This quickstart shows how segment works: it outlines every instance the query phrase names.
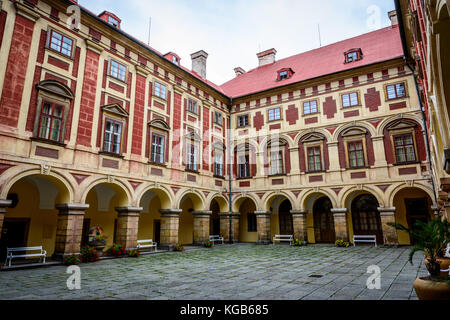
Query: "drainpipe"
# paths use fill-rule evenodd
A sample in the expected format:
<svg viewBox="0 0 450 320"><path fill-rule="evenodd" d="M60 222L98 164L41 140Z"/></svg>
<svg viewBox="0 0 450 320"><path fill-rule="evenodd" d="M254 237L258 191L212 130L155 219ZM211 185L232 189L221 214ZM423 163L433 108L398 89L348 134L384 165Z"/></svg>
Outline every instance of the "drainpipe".
<svg viewBox="0 0 450 320"><path fill-rule="evenodd" d="M434 172L431 160L431 154L429 142L428 128L427 127L425 112L421 99L419 92L418 82L417 81L417 77L413 69L408 62L408 51L406 41L403 19L401 8L399 0L395 0L395 7L396 7L399 29L401 37L402 45L404 54L403 58L404 60L404 64L409 68L412 73L414 80L417 95L420 107L422 118L426 139L426 146L428 158L428 162L430 167L430 172L432 185L434 196L436 206L438 202L437 198L437 194L434 180L434 176L433 172Z"/></svg>
<svg viewBox="0 0 450 320"><path fill-rule="evenodd" d="M232 157L231 138L231 112L232 108L233 100L234 99L230 98L230 104L228 120L228 149L229 159L228 163L229 171L229 243L231 244L233 243L232 226L232 173L232 165L231 161Z"/></svg>

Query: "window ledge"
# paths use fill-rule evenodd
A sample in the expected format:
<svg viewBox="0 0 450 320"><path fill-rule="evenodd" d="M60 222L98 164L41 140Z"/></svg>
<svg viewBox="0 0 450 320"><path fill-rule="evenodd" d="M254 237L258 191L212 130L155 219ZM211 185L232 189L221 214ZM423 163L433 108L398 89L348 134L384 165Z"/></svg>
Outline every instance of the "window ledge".
<svg viewBox="0 0 450 320"><path fill-rule="evenodd" d="M150 160L148 162L150 165L162 167L166 168L167 166L167 164L165 163L160 163L154 162Z"/></svg>
<svg viewBox="0 0 450 320"><path fill-rule="evenodd" d="M185 168L185 172L194 173L194 174L198 174L201 172L197 170L193 170L191 169Z"/></svg>
<svg viewBox="0 0 450 320"><path fill-rule="evenodd" d="M35 142L46 143L44 144L49 144L62 147L65 147L66 145L67 144L51 140L41 138L37 137L31 137L30 140Z"/></svg>
<svg viewBox="0 0 450 320"><path fill-rule="evenodd" d="M214 175L213 176L214 178L221 179L225 180L225 177L224 176Z"/></svg>
<svg viewBox="0 0 450 320"><path fill-rule="evenodd" d="M249 180L253 178L253 176L250 176L246 177L237 177L236 180Z"/></svg>
<svg viewBox="0 0 450 320"><path fill-rule="evenodd" d="M104 151L99 151L99 154L102 155L103 155L111 157L123 159L124 157L124 155L120 154L113 153Z"/></svg>
<svg viewBox="0 0 450 320"><path fill-rule="evenodd" d="M112 74L107 73L107 76L111 79L115 81L120 82L121 85L128 85L127 81L128 79L127 80L127 76L126 74L126 79L124 80L122 80L111 75Z"/></svg>
<svg viewBox="0 0 450 320"><path fill-rule="evenodd" d="M195 117L199 117L199 113L196 113L187 109L186 110L189 116L190 115L194 115Z"/></svg>
<svg viewBox="0 0 450 320"><path fill-rule="evenodd" d="M396 101L409 99L409 97L407 94L406 96L394 98L390 99L386 98L386 102L391 102Z"/></svg>
<svg viewBox="0 0 450 320"><path fill-rule="evenodd" d="M286 176L288 174L284 173L280 173L282 174L272 174L268 175L269 178L276 177Z"/></svg>
<svg viewBox="0 0 450 320"><path fill-rule="evenodd" d="M421 164L421 162L419 161L415 161L411 162L401 162L403 163L397 162L392 165L397 166L401 166L414 165Z"/></svg>
<svg viewBox="0 0 450 320"><path fill-rule="evenodd" d="M68 60L67 62L73 63L74 61L74 57L73 57L75 49L74 51L72 47L73 53L72 51L72 56L68 56L56 50L49 47L45 47L45 49L52 53L53 53L63 58Z"/></svg>
<svg viewBox="0 0 450 320"><path fill-rule="evenodd" d="M347 167L344 169L349 170L359 170L366 169L370 169L370 166L364 166L360 167Z"/></svg>
<svg viewBox="0 0 450 320"><path fill-rule="evenodd" d="M315 174L326 173L326 171L324 170L319 170L317 171L306 171L305 174Z"/></svg>

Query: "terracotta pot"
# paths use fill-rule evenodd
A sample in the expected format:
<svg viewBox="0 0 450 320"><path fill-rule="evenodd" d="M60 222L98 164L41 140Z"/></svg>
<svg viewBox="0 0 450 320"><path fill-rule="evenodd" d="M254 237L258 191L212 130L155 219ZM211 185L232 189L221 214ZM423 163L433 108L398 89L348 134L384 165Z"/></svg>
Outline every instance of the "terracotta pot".
<svg viewBox="0 0 450 320"><path fill-rule="evenodd" d="M450 265L450 258L436 258L437 262L441 263L440 264L440 269L443 270L448 270ZM441 276L448 276L449 274L449 272L442 272L441 270L440 275ZM426 263L427 258L424 259L425 263Z"/></svg>
<svg viewBox="0 0 450 320"><path fill-rule="evenodd" d="M444 281L433 281L428 277L422 277L416 279L413 284L415 291L417 295L420 300L450 300L450 285Z"/></svg>

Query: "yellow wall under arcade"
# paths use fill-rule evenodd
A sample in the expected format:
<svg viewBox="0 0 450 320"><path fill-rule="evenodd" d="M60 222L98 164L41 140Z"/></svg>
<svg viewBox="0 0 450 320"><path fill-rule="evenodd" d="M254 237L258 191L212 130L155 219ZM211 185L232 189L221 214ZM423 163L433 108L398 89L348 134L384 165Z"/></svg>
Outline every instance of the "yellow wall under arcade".
<svg viewBox="0 0 450 320"><path fill-rule="evenodd" d="M189 198L187 198L182 202L181 207L182 211L180 215L179 224L179 243L184 245L188 245L193 243L193 225L194 227L193 218L193 214L187 210L193 209L193 201Z"/></svg>

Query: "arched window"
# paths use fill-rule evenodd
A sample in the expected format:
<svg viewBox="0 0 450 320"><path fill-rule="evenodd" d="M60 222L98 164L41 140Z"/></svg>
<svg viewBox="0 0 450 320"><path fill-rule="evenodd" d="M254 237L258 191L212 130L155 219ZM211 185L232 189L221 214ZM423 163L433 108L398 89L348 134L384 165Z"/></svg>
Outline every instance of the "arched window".
<svg viewBox="0 0 450 320"><path fill-rule="evenodd" d="M346 159L346 168L353 169L364 168L369 165L368 161L367 152L367 143L366 138L367 130L363 128L359 127L353 127L348 129L341 133L341 138L342 136L345 151Z"/></svg>
<svg viewBox="0 0 450 320"><path fill-rule="evenodd" d="M300 141L303 147L301 155L305 161L300 163L304 163L304 171L308 173L315 173L325 171L327 168L325 159L328 159L328 154L325 137L323 135L316 133L311 133L302 137Z"/></svg>
<svg viewBox="0 0 450 320"><path fill-rule="evenodd" d="M101 152L109 155L120 156L123 151L124 137L125 135L128 116L128 112L119 104L115 103L101 107L102 113L102 130L103 134L101 147L102 146Z"/></svg>
<svg viewBox="0 0 450 320"><path fill-rule="evenodd" d="M70 89L64 84L54 80L44 80L37 84L38 94L37 112L35 120L33 133L34 139L56 143L64 143L65 132L67 117L69 113L69 106L74 97L74 95Z"/></svg>

